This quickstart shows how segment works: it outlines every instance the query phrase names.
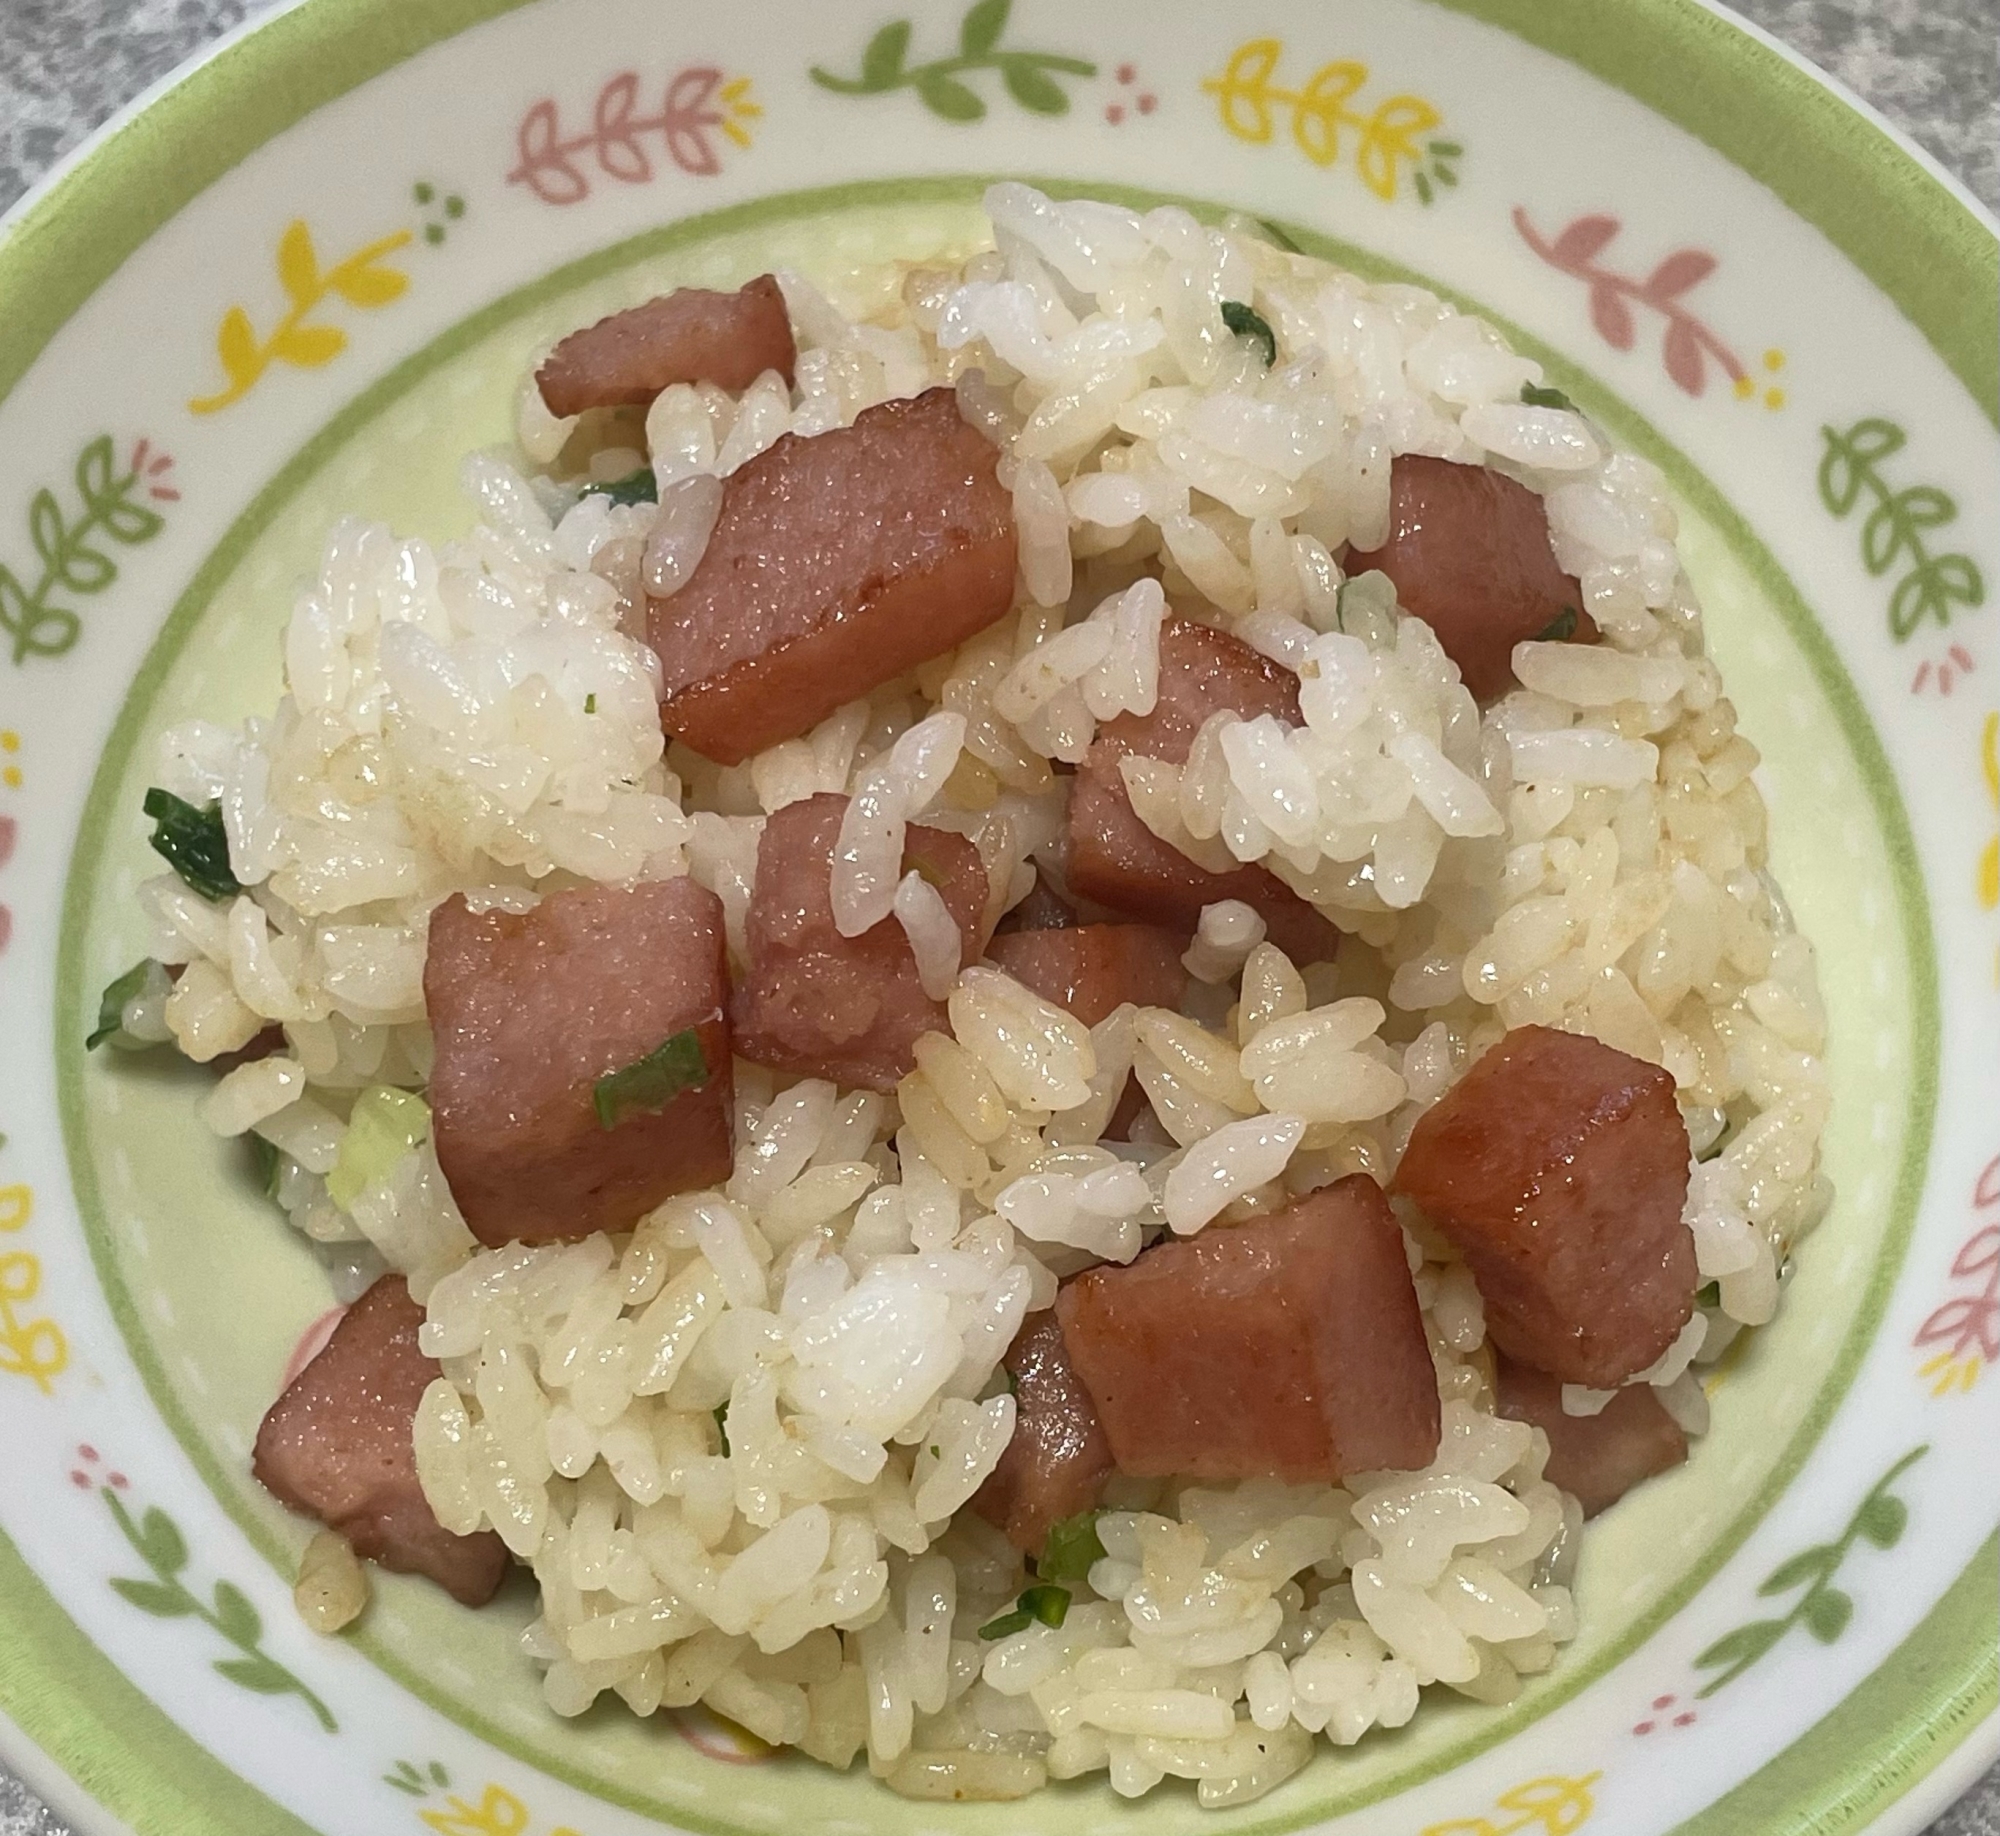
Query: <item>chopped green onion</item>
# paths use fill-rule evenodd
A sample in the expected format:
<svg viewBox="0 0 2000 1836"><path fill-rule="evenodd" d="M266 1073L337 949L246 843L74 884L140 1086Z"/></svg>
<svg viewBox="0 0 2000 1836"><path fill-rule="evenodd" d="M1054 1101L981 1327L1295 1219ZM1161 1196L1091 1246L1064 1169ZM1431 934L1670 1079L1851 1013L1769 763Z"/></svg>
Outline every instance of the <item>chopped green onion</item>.
<svg viewBox="0 0 2000 1836"><path fill-rule="evenodd" d="M1000 1615L978 1628L977 1637L982 1640L992 1641L1007 1637L1026 1629L1033 1621L1032 1615L1025 1611L1017 1609Z"/></svg>
<svg viewBox="0 0 2000 1836"><path fill-rule="evenodd" d="M729 1457L731 1450L726 1426L729 1404L725 1401L715 1407L712 1412L720 1439L720 1452L723 1458Z"/></svg>
<svg viewBox="0 0 2000 1836"><path fill-rule="evenodd" d="M212 902L231 897L243 891L230 866L227 838L218 801L201 810L158 786L148 789L141 808L156 824L150 843L191 889Z"/></svg>
<svg viewBox="0 0 2000 1836"><path fill-rule="evenodd" d="M583 493L607 496L616 505L627 506L658 501L657 481L650 467L643 467L626 476L614 481L590 483Z"/></svg>
<svg viewBox="0 0 2000 1836"><path fill-rule="evenodd" d="M1526 405L1576 412L1574 401L1561 390L1530 383L1522 386L1519 399Z"/></svg>
<svg viewBox="0 0 2000 1836"><path fill-rule="evenodd" d="M1277 349L1275 334L1267 321L1245 302L1223 301L1220 310L1225 326L1233 334L1250 338L1261 347L1265 368L1275 365Z"/></svg>
<svg viewBox="0 0 2000 1836"><path fill-rule="evenodd" d="M357 1096L332 1169L326 1176L327 1195L343 1210L349 1210L363 1191L380 1180L430 1135L430 1109L420 1097L388 1086L372 1086Z"/></svg>
<svg viewBox="0 0 2000 1836"><path fill-rule="evenodd" d="M1010 1636L1037 1622L1058 1629L1066 1619L1072 1597L1069 1588L1038 1583L1020 1593L1014 1609L995 1618L979 1628L977 1634L980 1639L991 1641Z"/></svg>
<svg viewBox="0 0 2000 1836"><path fill-rule="evenodd" d="M1017 1607L1051 1628L1059 1628L1065 1621L1072 1597L1069 1588L1056 1585L1037 1585L1027 1589L1019 1596Z"/></svg>
<svg viewBox="0 0 2000 1836"><path fill-rule="evenodd" d="M1088 1510L1055 1522L1047 1533L1042 1552L1036 1563L1036 1573L1045 1580L1066 1581L1083 1579L1091 1566L1107 1555L1096 1528L1101 1511Z"/></svg>
<svg viewBox="0 0 2000 1836"><path fill-rule="evenodd" d="M281 1154L274 1144L253 1132L246 1137L257 1173L260 1187L274 1202L278 1199L281 1168Z"/></svg>
<svg viewBox="0 0 2000 1836"><path fill-rule="evenodd" d="M1557 617L1538 633L1536 642L1561 642L1569 640L1578 628L1578 611L1572 607L1564 607Z"/></svg>
<svg viewBox="0 0 2000 1836"><path fill-rule="evenodd" d="M596 1080L592 1097L600 1126L609 1131L627 1114L636 1111L658 1113L683 1091L702 1088L709 1080L710 1070L695 1028L690 1027L670 1037L653 1051L632 1064Z"/></svg>
<svg viewBox="0 0 2000 1836"><path fill-rule="evenodd" d="M163 966L149 958L142 960L108 984L101 995L96 1027L86 1036L86 1050L92 1050L107 1041L123 1049L141 1049L154 1042L135 1038L124 1032L123 1019L125 1010L131 1001L146 991L156 977L163 983L168 980Z"/></svg>
<svg viewBox="0 0 2000 1836"><path fill-rule="evenodd" d="M594 715L597 711L597 696L593 691L586 695L582 710L588 715Z"/></svg>

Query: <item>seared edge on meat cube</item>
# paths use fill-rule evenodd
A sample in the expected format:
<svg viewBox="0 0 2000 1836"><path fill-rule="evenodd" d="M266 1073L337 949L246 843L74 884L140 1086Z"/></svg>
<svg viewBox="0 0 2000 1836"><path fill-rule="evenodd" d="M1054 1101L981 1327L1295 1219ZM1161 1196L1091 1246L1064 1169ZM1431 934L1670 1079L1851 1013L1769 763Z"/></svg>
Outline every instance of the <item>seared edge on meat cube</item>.
<svg viewBox="0 0 2000 1836"><path fill-rule="evenodd" d="M749 960L734 994L735 1049L743 1058L775 1069L888 1091L915 1067L914 1046L922 1032L948 1029L945 1006L925 994L914 954L900 920L891 916L855 937L842 936L833 919L830 890L832 862L848 798L826 792L786 806L766 819L746 923ZM961 962L977 961L989 882L976 849L962 836L919 824L907 827L903 871L918 870L937 889L960 932Z"/></svg>
<svg viewBox="0 0 2000 1836"><path fill-rule="evenodd" d="M1051 1525L1096 1506L1104 1483L1114 1469L1111 1450L1089 1396L1070 1364L1056 1312L1045 1310L1027 1315L1004 1359L1015 1381L1016 1427L998 1465L972 1499L973 1509L1005 1532L1015 1547L1032 1556L1040 1551Z"/></svg>
<svg viewBox="0 0 2000 1836"><path fill-rule="evenodd" d="M1442 1419L1435 1370L1399 1226L1379 1185L1358 1173L1305 1197L1277 1214L1159 1244L1125 1267L1099 1266L1065 1284L1056 1303L1068 1357L1094 1403L1119 1470L1135 1476L1330 1482L1356 1472L1421 1469L1437 1455Z"/></svg>
<svg viewBox="0 0 2000 1836"><path fill-rule="evenodd" d="M1501 1355L1496 1360L1496 1412L1541 1428L1549 1438L1550 1454L1543 1476L1577 1498L1586 1517L1596 1516L1640 1482L1684 1462L1689 1449L1686 1434L1647 1384L1622 1386L1596 1416L1575 1416L1563 1412L1560 1380Z"/></svg>
<svg viewBox="0 0 2000 1836"><path fill-rule="evenodd" d="M1167 617L1160 632L1158 700L1150 716L1123 714L1101 727L1074 779L1068 819L1068 877L1072 893L1170 929L1193 931L1203 906L1235 898L1264 916L1271 939L1299 964L1332 959L1337 947L1337 931L1311 905L1259 864L1212 874L1152 832L1135 812L1117 765L1120 757L1143 756L1182 766L1203 723L1214 713L1230 709L1250 719L1266 713L1295 726L1301 721L1296 676L1230 635L1185 619Z"/></svg>
<svg viewBox="0 0 2000 1836"><path fill-rule="evenodd" d="M1577 580L1563 573L1552 551L1546 507L1536 492L1484 466L1402 454L1392 460L1390 533L1381 548L1348 556L1349 574L1378 569L1394 582L1401 607L1429 625L1477 701L1495 700L1514 686L1511 658L1515 643L1547 635L1591 643L1598 635Z"/></svg>
<svg viewBox="0 0 2000 1836"><path fill-rule="evenodd" d="M1568 1383L1609 1389L1656 1362L1688 1323L1698 1280L1692 1235L1683 1219L1692 1155L1670 1074L1589 1037L1531 1025L1511 1031L1417 1121L1394 1182L1458 1246L1483 1297L1489 1334L1497 1348Z"/></svg>
<svg viewBox="0 0 2000 1836"><path fill-rule="evenodd" d="M724 924L720 900L689 878L620 887L588 886L552 893L527 913L471 912L462 895L446 901L432 913L423 987L436 1049L430 1095L437 1157L467 1225L487 1245L572 1239L628 1227L668 1195L724 1181L731 1170L731 1072Z"/></svg>
<svg viewBox="0 0 2000 1836"><path fill-rule="evenodd" d="M441 1367L418 1348L418 1331L426 1318L399 1275L388 1275L375 1282L342 1317L326 1344L266 1413L256 1439L252 1471L266 1488L293 1510L312 1516L343 1535L358 1554L394 1571L426 1575L467 1606L489 1601L505 1576L509 1556L495 1531L457 1536L439 1526L418 1481L412 1430L419 1402Z"/></svg>
<svg viewBox="0 0 2000 1836"><path fill-rule="evenodd" d="M775 278L766 273L732 293L690 288L655 298L566 336L538 369L536 379L544 403L553 416L569 417L594 408L645 404L673 384L707 382L732 393L745 389L766 371L777 371L789 388L794 378L796 347L784 299Z"/></svg>
<svg viewBox="0 0 2000 1836"><path fill-rule="evenodd" d="M708 757L729 765L806 731L843 705L929 659L951 650L1010 610L1017 545L1010 495L996 479L997 449L961 416L953 390L939 388L865 409L850 426L807 437L787 435L728 476L717 521L695 572L675 593L650 601L650 637L663 669L662 723L666 731Z"/></svg>

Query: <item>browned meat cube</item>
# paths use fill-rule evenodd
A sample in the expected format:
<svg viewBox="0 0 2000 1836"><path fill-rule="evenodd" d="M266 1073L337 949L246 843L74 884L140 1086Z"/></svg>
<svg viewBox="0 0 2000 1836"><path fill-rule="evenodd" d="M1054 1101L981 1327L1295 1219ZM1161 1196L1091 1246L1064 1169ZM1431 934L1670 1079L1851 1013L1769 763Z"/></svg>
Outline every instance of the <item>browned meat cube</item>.
<svg viewBox="0 0 2000 1836"><path fill-rule="evenodd" d="M1378 1184L1354 1174L1274 1215L1156 1246L1125 1267L1100 1266L1066 1283L1056 1302L1068 1356L1095 1405L1119 1470L1134 1476L1329 1481L1358 1472L1419 1469L1435 1458L1440 1436L1440 1405L1434 1369L1399 1227Z"/></svg>
<svg viewBox="0 0 2000 1836"><path fill-rule="evenodd" d="M1511 1031L1417 1122L1395 1178L1396 1189L1413 1199L1463 1253L1483 1297L1490 1336L1498 1349L1570 1383L1608 1389L1658 1360L1690 1318L1697 1277L1692 1235L1683 1222L1691 1149L1669 1074L1591 1038L1531 1025Z"/></svg>
<svg viewBox="0 0 2000 1836"><path fill-rule="evenodd" d="M997 1467L973 1497L973 1509L1005 1532L1014 1546L1030 1555L1040 1551L1051 1525L1094 1507L1113 1466L1110 1448L1089 1397L1068 1361L1061 1327L1053 1309L1029 1314L1004 1359L1016 1382L1017 1415L1014 1433Z"/></svg>
<svg viewBox="0 0 2000 1836"><path fill-rule="evenodd" d="M1584 608L1580 584L1562 572L1552 552L1545 506L1536 492L1486 467L1406 454L1392 461L1390 534L1381 549L1348 557L1349 574L1375 569L1390 576L1404 609L1430 625L1477 701L1495 700L1514 685L1511 658L1514 644L1543 634L1570 612L1569 634L1575 641L1594 642L1599 633Z"/></svg>
<svg viewBox="0 0 2000 1836"><path fill-rule="evenodd" d="M621 888L594 886L555 892L526 914L472 913L457 895L432 913L424 992L436 1046L430 1098L439 1163L471 1230L484 1244L571 1239L628 1227L664 1198L726 1179L731 1169L731 1074L724 925L720 900L692 880L682 878Z"/></svg>
<svg viewBox="0 0 2000 1836"><path fill-rule="evenodd" d="M1073 782L1069 816L1069 880L1073 893L1169 929L1193 931L1203 906L1231 898L1248 904L1264 915L1271 940L1300 964L1333 958L1338 936L1331 924L1263 866L1246 866L1221 874L1208 873L1149 830L1133 810L1116 762L1128 753L1182 765L1202 724L1211 714L1230 708L1249 717L1267 713L1296 726L1300 720L1297 677L1228 634L1171 616L1161 628L1158 702L1151 716L1122 715L1101 728Z"/></svg>
<svg viewBox="0 0 2000 1836"><path fill-rule="evenodd" d="M425 1574L466 1605L481 1606L497 1591L509 1561L498 1534L451 1535L438 1524L422 1492L415 1463L413 1424L424 1390L442 1371L417 1345L424 1312L411 1298L401 1275L379 1279L341 1318L330 1339L267 1412L256 1439L252 1471L263 1485L290 1508L314 1517L345 1537L358 1554L397 1572Z"/></svg>
<svg viewBox="0 0 2000 1836"><path fill-rule="evenodd" d="M821 793L770 815L762 835L747 925L749 961L734 1000L735 1050L745 1059L791 1073L828 1078L845 1085L891 1090L914 1066L914 1043L923 1032L948 1028L944 1005L925 995L906 933L893 915L853 939L839 934L829 900L832 857L848 798ZM920 870L938 890L960 931L962 962L977 961L989 881L974 846L958 834L913 824L907 831L903 868Z"/></svg>
<svg viewBox="0 0 2000 1836"><path fill-rule="evenodd" d="M694 575L673 595L650 604L650 637L663 666L663 726L701 754L730 765L811 728L842 705L961 643L1008 612L1012 598L1017 550L1010 495L996 480L997 449L961 417L953 390L940 388L864 410L852 426L809 437L786 436L726 479L720 516Z"/></svg>
<svg viewBox="0 0 2000 1836"><path fill-rule="evenodd" d="M1596 1515L1644 1480L1684 1462L1688 1451L1686 1435L1648 1385L1626 1385L1597 1416L1575 1417L1563 1412L1559 1379L1501 1356L1497 1360L1497 1413L1543 1428L1551 1445L1544 1477L1577 1497L1587 1518Z"/></svg>
<svg viewBox="0 0 2000 1836"><path fill-rule="evenodd" d="M647 403L672 384L705 381L730 392L743 390L767 370L777 371L788 386L793 382L796 348L785 302L775 279L766 273L733 293L684 288L611 316L563 339L536 372L543 401L553 415L570 417L589 409Z"/></svg>
<svg viewBox="0 0 2000 1836"><path fill-rule="evenodd" d="M1189 976L1181 960L1187 939L1151 925L1097 924L995 935L988 948L989 959L1032 992L1068 1010L1087 1026L1095 1026L1123 1003L1177 1009L1186 992Z"/></svg>

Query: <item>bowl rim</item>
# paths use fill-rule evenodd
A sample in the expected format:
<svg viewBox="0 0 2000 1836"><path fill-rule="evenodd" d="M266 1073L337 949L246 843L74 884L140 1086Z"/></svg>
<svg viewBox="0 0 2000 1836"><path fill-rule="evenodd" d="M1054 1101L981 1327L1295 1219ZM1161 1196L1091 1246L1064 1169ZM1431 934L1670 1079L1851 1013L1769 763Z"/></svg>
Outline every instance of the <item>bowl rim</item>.
<svg viewBox="0 0 2000 1836"><path fill-rule="evenodd" d="M1912 323L1993 425L2000 428L2000 223L1924 150L1825 72L1712 0L1433 0L1449 10L1497 27L1624 91L1649 111L1695 135L1822 232ZM74 150L0 219L0 306L11 332L0 358L0 404L71 317L144 242L227 171L304 116L447 38L530 4L528 0L287 0L214 42L135 99ZM165 1716L86 1638L0 1536L0 1580L17 1567L0 1620L0 1660L24 1623L52 1617L152 1725L140 1743L130 1720L75 1690L88 1731L62 1762L0 1710L0 1752L82 1829L132 1829L109 1798L125 1795L150 1829L161 1805L114 1778L113 1753L149 1752L154 1785L199 1772L255 1804L259 1829L306 1831ZM2000 1752L2000 1715L1968 1716L1888 1789L1899 1821L1938 1812ZM1893 1757L1925 1728L1906 1721L1870 1742L1873 1756ZM1847 1707L1922 1640L1920 1625L1877 1672L1856 1682ZM1864 1820L1886 1808L1880 1795L1842 1809ZM1990 1565L1990 1541L1949 1592ZM1905 1693L1899 1707L1944 1705Z"/></svg>

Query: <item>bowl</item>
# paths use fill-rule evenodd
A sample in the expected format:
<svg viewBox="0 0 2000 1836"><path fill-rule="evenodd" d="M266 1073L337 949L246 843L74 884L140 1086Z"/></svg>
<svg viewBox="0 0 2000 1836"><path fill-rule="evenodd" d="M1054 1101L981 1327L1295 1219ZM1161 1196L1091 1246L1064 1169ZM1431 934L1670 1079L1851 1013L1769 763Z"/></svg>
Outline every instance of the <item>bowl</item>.
<svg viewBox="0 0 2000 1836"><path fill-rule="evenodd" d="M281 1836L624 1836L630 1832L1407 1830L1424 1834L1914 1830L2000 1750L1995 1672L2000 1324L2000 650L1994 642L1997 311L1994 225L1919 153L1764 37L1692 0L1369 0L1348 7L954 1L894 19L848 1L672 12L634 0L306 0L223 44L98 137L10 219L0 261L0 720L0 1091L0 1749L84 1829ZM1267 1799L1217 1814L1167 1790L1132 1805L1083 1783L1016 1805L930 1806L776 1755L705 1715L552 1717L516 1647L528 1593L468 1615L422 1583L387 1576L354 1635L317 1639L292 1613L289 1585L308 1532L249 1477L255 1424L333 1305L321 1264L263 1205L243 1157L190 1121L203 1073L82 1051L102 986L137 954L136 886L152 867L139 810L159 732L196 714L231 723L274 702L291 590L343 513L437 539L464 528L458 455L509 436L522 368L556 334L668 287L967 250L984 185L1005 174L1069 194L1246 213L1368 277L1413 280L1484 314L1613 435L1669 477L1716 658L1763 760L1775 870L1819 952L1830 1017L1832 1214L1796 1257L1782 1314L1721 1369L1698 1456L1603 1518L1585 1550L1577 1642L1508 1707L1439 1701L1405 1730L1325 1752Z"/></svg>

